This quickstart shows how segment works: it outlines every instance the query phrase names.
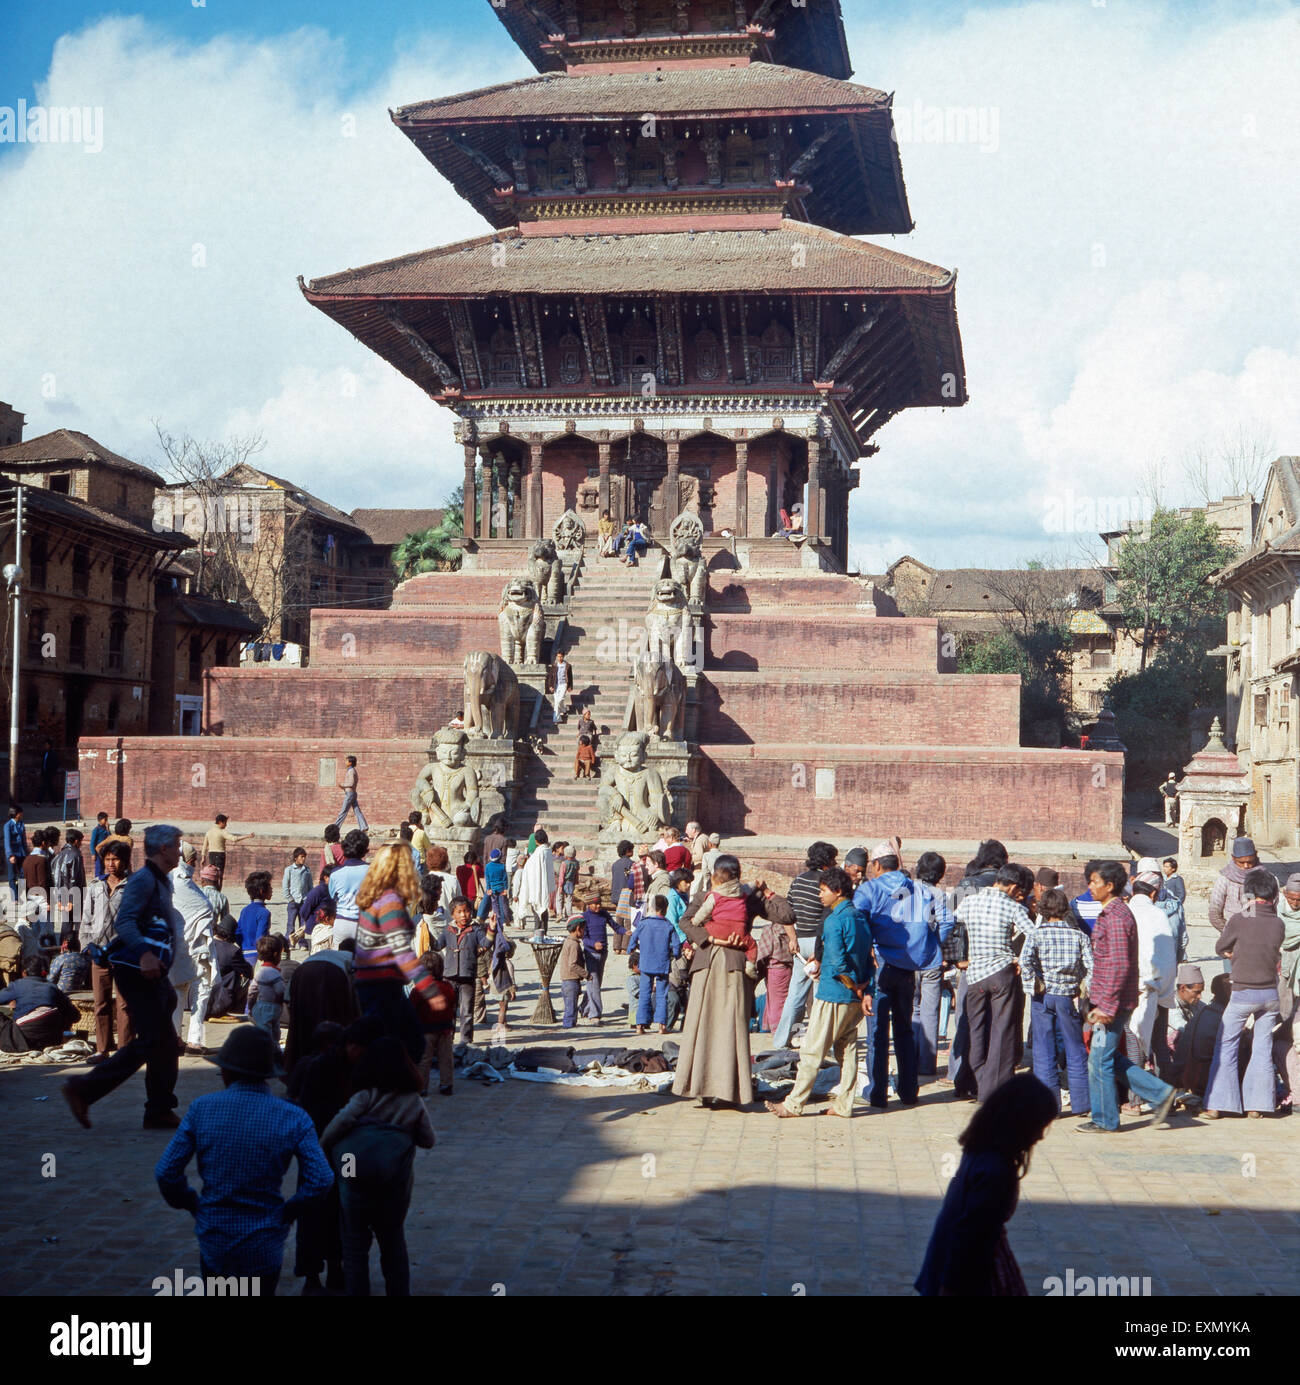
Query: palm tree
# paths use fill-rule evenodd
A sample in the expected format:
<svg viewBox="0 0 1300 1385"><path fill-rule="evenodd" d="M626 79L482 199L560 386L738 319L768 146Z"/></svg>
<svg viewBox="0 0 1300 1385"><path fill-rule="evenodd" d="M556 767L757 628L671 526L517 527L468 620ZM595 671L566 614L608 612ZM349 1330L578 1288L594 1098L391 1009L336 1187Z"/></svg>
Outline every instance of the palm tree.
<svg viewBox="0 0 1300 1385"><path fill-rule="evenodd" d="M444 519L438 526L407 535L394 549L393 560L399 580L405 580L420 573L436 571L452 571L460 566L461 554L453 542L459 535L459 526L454 526Z"/></svg>

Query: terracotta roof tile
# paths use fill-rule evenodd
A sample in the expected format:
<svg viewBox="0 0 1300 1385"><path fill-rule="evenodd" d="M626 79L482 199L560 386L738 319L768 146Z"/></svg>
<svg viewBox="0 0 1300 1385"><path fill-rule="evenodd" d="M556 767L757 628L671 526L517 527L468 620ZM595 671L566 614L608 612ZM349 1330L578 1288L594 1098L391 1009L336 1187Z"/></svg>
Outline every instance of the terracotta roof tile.
<svg viewBox="0 0 1300 1385"><path fill-rule="evenodd" d="M638 118L649 111L662 118L680 114L751 112L791 112L872 109L889 110L892 98L881 91L802 70L755 62L749 66L706 71L674 69L592 75L553 73L400 107L394 114L394 122L404 126L428 121L521 120L574 116Z"/></svg>
<svg viewBox="0 0 1300 1385"><path fill-rule="evenodd" d="M32 439L0 448L0 468L55 462L82 464L97 464L123 471L159 486L165 485L163 478L151 469L112 452L85 433L66 429L59 429Z"/></svg>
<svg viewBox="0 0 1300 1385"><path fill-rule="evenodd" d="M305 287L310 297L380 296L477 297L513 294L621 293L646 294L670 291L693 293L784 292L931 292L949 289L955 273L883 247L800 222L787 220L773 230L666 232L618 235L524 237L516 231L506 231L311 280Z"/></svg>
<svg viewBox="0 0 1300 1385"><path fill-rule="evenodd" d="M355 509L351 515L353 522L359 526L376 545L396 545L409 535L437 527L445 513L440 509Z"/></svg>

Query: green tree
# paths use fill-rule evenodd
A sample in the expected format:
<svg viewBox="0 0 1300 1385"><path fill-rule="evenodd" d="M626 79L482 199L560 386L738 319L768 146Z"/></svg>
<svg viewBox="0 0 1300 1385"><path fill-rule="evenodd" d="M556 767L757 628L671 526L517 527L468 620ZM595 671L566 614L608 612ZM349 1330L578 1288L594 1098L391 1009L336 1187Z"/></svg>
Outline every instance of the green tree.
<svg viewBox="0 0 1300 1385"><path fill-rule="evenodd" d="M460 566L461 553L455 541L463 535L463 486L457 486L444 501L442 518L437 526L407 535L394 549L393 562L399 580L404 580L423 572L456 570Z"/></svg>
<svg viewBox="0 0 1300 1385"><path fill-rule="evenodd" d="M1031 744L1043 722L1054 723L1063 739L1067 731L1068 687L1070 636L1066 626L1043 620L1022 631L1008 629L965 636L958 640L957 663L959 672L985 674L1017 674L1021 679L1021 739Z"/></svg>
<svg viewBox="0 0 1300 1385"><path fill-rule="evenodd" d="M1235 548L1221 537L1219 529L1199 511L1185 517L1166 509L1157 509L1145 533L1128 538L1121 549L1117 571L1117 587L1124 625L1130 633L1141 636L1141 671L1147 668L1149 651L1157 637L1171 644L1186 641L1201 624L1223 613L1224 597L1207 582L1210 576L1234 558Z"/></svg>

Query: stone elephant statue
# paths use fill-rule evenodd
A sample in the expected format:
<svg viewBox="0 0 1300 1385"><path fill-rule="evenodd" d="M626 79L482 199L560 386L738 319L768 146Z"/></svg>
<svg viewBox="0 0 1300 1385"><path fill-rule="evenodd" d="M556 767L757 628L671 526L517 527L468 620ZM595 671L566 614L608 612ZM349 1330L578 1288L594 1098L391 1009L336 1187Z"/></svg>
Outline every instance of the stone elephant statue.
<svg viewBox="0 0 1300 1385"><path fill-rule="evenodd" d="M684 675L672 659L662 652L645 651L637 659L632 668L633 689L628 729L647 734L659 739L683 740L684 735L686 704L686 688Z"/></svg>
<svg viewBox="0 0 1300 1385"><path fill-rule="evenodd" d="M496 654L486 651L474 651L467 655L464 664L464 723L466 731L471 738L513 739L518 725L520 694L518 679L508 662Z"/></svg>

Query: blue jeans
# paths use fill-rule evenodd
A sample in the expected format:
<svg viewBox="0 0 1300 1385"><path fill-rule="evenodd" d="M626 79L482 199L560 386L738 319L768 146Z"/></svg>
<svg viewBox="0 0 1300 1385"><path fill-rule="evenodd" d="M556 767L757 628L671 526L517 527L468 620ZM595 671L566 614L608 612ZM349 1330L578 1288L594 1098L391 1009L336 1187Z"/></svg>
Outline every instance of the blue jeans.
<svg viewBox="0 0 1300 1385"><path fill-rule="evenodd" d="M657 974L641 972L636 1020L638 1027L651 1023L652 1003L653 998L653 1023L666 1026L667 1016L668 978L666 974Z"/></svg>
<svg viewBox="0 0 1300 1385"><path fill-rule="evenodd" d="M588 972L588 978L583 987L584 1004L582 1010L586 1017L598 1019L603 1018L603 1005L601 992L603 981L603 975L608 955L607 951L597 952L584 948L583 963Z"/></svg>
<svg viewBox="0 0 1300 1385"><path fill-rule="evenodd" d="M637 566L638 553L644 554L647 546L645 539L639 535L634 535L628 540L626 555L628 566Z"/></svg>
<svg viewBox="0 0 1300 1385"><path fill-rule="evenodd" d="M485 890L478 901L477 917L481 920L485 919L490 908L493 912L499 929L505 929L509 921L508 894L503 891L489 891Z"/></svg>
<svg viewBox="0 0 1300 1385"><path fill-rule="evenodd" d="M1131 1061L1118 1051L1122 1036L1133 1011L1120 1011L1107 1026L1093 1026L1088 1065L1088 1080L1092 1121L1107 1131L1117 1130L1120 1124L1116 1079L1123 1081L1135 1099L1157 1104L1165 1099L1172 1090L1168 1084Z"/></svg>
<svg viewBox="0 0 1300 1385"><path fill-rule="evenodd" d="M1087 1051L1083 1043L1082 1022L1075 999L1062 995L1049 994L1031 999L1032 1072L1053 1094L1060 1111L1058 1052L1064 1047L1072 1114L1083 1115L1089 1111L1091 1102L1089 1084Z"/></svg>
<svg viewBox="0 0 1300 1385"><path fill-rule="evenodd" d="M349 811L355 814L357 825L360 830L364 831L368 830L368 824L359 806L355 790L344 790L344 798L342 807L335 822L335 826L342 827Z"/></svg>
<svg viewBox="0 0 1300 1385"><path fill-rule="evenodd" d="M871 1078L866 1094L871 1105L882 1108L886 1105L889 1093L888 1071L891 1028L898 1066L897 1085L898 1096L905 1105L915 1104L918 1094L916 1041L912 1025L916 973L885 962L878 975L873 1013L874 1020L871 1047Z"/></svg>
<svg viewBox="0 0 1300 1385"><path fill-rule="evenodd" d="M918 1077L934 1077L937 1072L938 1041L941 1031L942 965L929 970L917 972L913 1013L913 1030Z"/></svg>
<svg viewBox="0 0 1300 1385"><path fill-rule="evenodd" d="M772 1035L772 1045L774 1049L788 1048L794 1024L801 1018L813 991L813 979L808 977L802 961L813 956L816 938L800 938L799 943L799 952L795 957L788 991L777 1030Z"/></svg>
<svg viewBox="0 0 1300 1385"><path fill-rule="evenodd" d="M578 980L560 982L563 1005L562 1026L567 1029L575 1028L577 1021L577 1007L582 982Z"/></svg>
<svg viewBox="0 0 1300 1385"><path fill-rule="evenodd" d="M1271 1034L1272 1022L1279 1010L1279 998L1276 988L1234 990L1225 1010L1209 1072L1203 1109L1239 1114L1245 1109L1270 1114L1275 1110L1276 1086ZM1239 1079L1238 1051L1246 1017L1256 1016L1249 1062L1243 1079Z"/></svg>

